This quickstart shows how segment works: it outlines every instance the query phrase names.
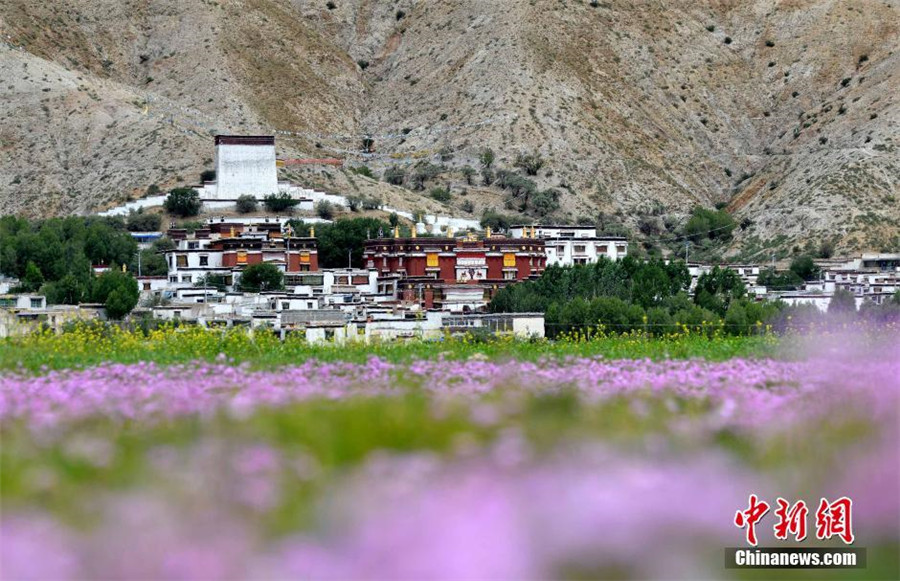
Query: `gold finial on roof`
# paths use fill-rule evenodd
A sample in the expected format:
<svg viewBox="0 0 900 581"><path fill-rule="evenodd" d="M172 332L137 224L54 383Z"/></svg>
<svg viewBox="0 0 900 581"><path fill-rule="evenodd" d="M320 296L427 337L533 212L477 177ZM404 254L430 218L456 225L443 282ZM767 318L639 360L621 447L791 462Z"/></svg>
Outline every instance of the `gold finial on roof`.
<svg viewBox="0 0 900 581"><path fill-rule="evenodd" d="M310 232L309 236L313 238L315 238L315 228L314 226L310 226Z"/></svg>

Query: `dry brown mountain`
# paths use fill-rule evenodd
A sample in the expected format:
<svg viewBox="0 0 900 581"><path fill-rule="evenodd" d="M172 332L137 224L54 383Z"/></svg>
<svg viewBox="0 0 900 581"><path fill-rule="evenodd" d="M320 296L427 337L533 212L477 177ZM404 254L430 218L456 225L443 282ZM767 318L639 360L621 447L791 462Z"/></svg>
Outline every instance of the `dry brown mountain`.
<svg viewBox="0 0 900 581"><path fill-rule="evenodd" d="M151 183L165 187L192 181L211 163L211 133L292 130L300 135L278 138L282 155L342 156L360 162L361 134L375 134L378 154L366 162L376 173L393 164L409 165L443 149L448 167L476 166L479 149L493 147L500 167L510 167L517 153L539 151L547 161L535 180L563 192L559 218L577 219L618 212L632 226L641 215L665 214L675 224L695 205L724 204L749 226L737 234L737 243L754 250L834 237L842 250L879 249L900 238L900 154L897 129L900 118L900 4L895 0L712 0L689 2L650 0L394 0L41 0L6 0L0 4L0 33L9 46L0 47L0 210L41 216L94 210L142 193ZM466 200L477 215L484 206L502 204L496 188L475 188L451 201L456 213ZM350 188L348 173L310 170L296 174L303 181ZM388 193L416 209L423 196L361 179L367 192ZM452 170L437 180L458 190L463 177Z"/></svg>

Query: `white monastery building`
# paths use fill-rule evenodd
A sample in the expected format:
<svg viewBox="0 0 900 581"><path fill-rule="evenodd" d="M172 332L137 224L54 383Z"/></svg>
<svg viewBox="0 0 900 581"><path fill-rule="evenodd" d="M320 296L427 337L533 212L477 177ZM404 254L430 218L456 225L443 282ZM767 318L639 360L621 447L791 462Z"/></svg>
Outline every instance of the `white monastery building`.
<svg viewBox="0 0 900 581"><path fill-rule="evenodd" d="M259 199L271 194L284 192L300 198L304 190L287 182L278 182L275 143L275 136L252 136L218 135L215 138L215 181L205 182L196 188L204 202L212 201L233 202L243 195L251 195Z"/></svg>
<svg viewBox="0 0 900 581"><path fill-rule="evenodd" d="M627 255L628 243L624 237L610 236L598 236L596 226L539 225L531 226L518 225L510 227L510 237L515 238L537 238L545 240L546 266L555 264L563 266L596 263L602 255L614 261L623 258Z"/></svg>

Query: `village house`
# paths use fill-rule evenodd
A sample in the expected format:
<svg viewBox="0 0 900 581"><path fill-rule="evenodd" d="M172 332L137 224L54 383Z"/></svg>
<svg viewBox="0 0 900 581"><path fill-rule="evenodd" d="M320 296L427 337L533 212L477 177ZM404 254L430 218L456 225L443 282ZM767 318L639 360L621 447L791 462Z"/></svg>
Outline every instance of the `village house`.
<svg viewBox="0 0 900 581"><path fill-rule="evenodd" d="M599 236L596 227L592 226L536 225L532 226L517 225L510 227L510 236L514 239L541 239L545 241L546 265L570 266L577 264L591 264L597 262L601 256L617 261L627 255L628 243L624 237L610 236Z"/></svg>
<svg viewBox="0 0 900 581"><path fill-rule="evenodd" d="M167 234L176 244L176 248L165 252L168 269L168 282L172 285L193 285L210 277L218 277L229 287L237 283L244 268L250 265L264 263L274 264L286 274L318 271L318 256L314 237L285 236L282 232L285 220L276 218L253 222L216 220L209 221L206 226L191 234L181 229L170 229Z"/></svg>

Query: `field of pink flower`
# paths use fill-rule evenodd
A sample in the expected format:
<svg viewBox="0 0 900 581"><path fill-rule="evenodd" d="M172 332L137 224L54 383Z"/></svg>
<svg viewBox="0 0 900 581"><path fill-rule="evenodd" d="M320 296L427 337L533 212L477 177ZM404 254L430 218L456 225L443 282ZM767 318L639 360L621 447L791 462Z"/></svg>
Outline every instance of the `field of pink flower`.
<svg viewBox="0 0 900 581"><path fill-rule="evenodd" d="M328 579L729 578L735 573L723 568L723 548L745 545L745 532L732 523L752 492L773 503L778 496L815 506L821 498L852 497L855 546L868 549L867 569L829 572L840 578L898 578L900 529L900 353L895 345L862 354L842 345L798 360L751 359L621 360L577 356L533 361L438 358L396 363L373 357L364 363L310 360L291 366L261 369L227 360L174 365L108 363L89 368L0 374L0 576L4 579ZM761 545L794 544L773 539L772 515L757 527ZM815 541L815 535L798 546L841 545L842 540Z"/></svg>

